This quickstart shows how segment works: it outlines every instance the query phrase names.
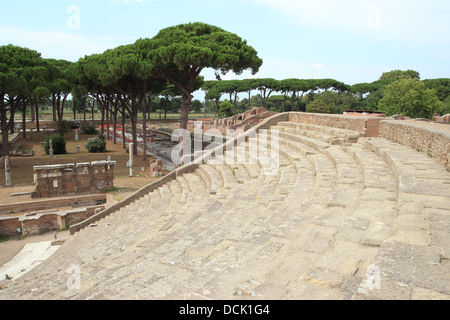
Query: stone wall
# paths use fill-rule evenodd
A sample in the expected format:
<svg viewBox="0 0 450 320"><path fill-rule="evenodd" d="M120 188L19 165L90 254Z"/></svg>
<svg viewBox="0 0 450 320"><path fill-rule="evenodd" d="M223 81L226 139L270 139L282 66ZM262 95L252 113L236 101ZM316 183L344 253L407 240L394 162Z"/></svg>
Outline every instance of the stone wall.
<svg viewBox="0 0 450 320"><path fill-rule="evenodd" d="M385 120L385 117L357 116L352 116L328 114L307 113L299 112L289 112L289 121L332 127L360 132L364 134L367 137L377 137L379 134L379 125L380 121Z"/></svg>
<svg viewBox="0 0 450 320"><path fill-rule="evenodd" d="M380 123L380 136L384 138L409 147L418 151L426 153L431 157L436 158L448 170L450 170L449 156L450 154L450 125L429 122L409 120L385 120Z"/></svg>
<svg viewBox="0 0 450 320"><path fill-rule="evenodd" d="M31 201L10 204L6 204L0 205L0 215L11 214L17 214L35 211L44 210L56 210L57 208L68 207L77 208L81 208L100 205L106 204L107 200L106 194L97 194L93 195L86 195L71 197L65 197Z"/></svg>
<svg viewBox="0 0 450 320"><path fill-rule="evenodd" d="M115 161L98 161L94 162L90 162L74 164L66 164L43 166L37 166L33 168L37 177L37 183L35 191L32 195L33 198L56 197L66 195L73 195L99 192L103 188L109 188L113 187Z"/></svg>
<svg viewBox="0 0 450 320"><path fill-rule="evenodd" d="M94 215L100 210L104 210L105 206L95 206L86 208L67 211L54 212L20 216L11 217L5 216L0 218L0 235L12 236L20 234L16 231L20 228L21 234L25 236L42 234L42 233L50 231L64 229L70 227L70 226L85 220Z"/></svg>

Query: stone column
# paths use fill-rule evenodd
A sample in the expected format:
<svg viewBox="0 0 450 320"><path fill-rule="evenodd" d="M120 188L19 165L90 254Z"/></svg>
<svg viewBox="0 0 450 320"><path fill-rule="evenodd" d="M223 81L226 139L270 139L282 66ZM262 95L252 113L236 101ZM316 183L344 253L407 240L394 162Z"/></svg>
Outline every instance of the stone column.
<svg viewBox="0 0 450 320"><path fill-rule="evenodd" d="M5 169L6 186L11 186L12 184L11 180L10 163L10 158L8 155L4 157Z"/></svg>
<svg viewBox="0 0 450 320"><path fill-rule="evenodd" d="M134 167L133 158L133 149L134 145L135 144L131 143L129 145L129 163L130 173L130 177L134 176L133 165Z"/></svg>
<svg viewBox="0 0 450 320"><path fill-rule="evenodd" d="M53 157L53 142L51 138L49 141L49 156L52 157Z"/></svg>

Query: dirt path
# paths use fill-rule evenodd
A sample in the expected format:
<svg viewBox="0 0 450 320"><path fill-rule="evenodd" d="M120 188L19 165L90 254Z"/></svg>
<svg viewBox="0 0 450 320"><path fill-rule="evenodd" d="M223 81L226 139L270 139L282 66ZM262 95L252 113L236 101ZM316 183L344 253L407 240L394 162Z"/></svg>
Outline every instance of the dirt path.
<svg viewBox="0 0 450 320"><path fill-rule="evenodd" d="M54 240L54 231L43 234L35 236L31 236L21 239L14 239L3 242L0 242L0 267L6 263L11 260L14 256L18 254L27 243L35 243L45 241L50 241ZM57 232L57 239L63 239L69 237L69 230L65 231ZM0 275L0 279L3 280L4 275Z"/></svg>
<svg viewBox="0 0 450 320"><path fill-rule="evenodd" d="M108 152L101 154L89 154L83 147L88 138L93 137L86 135L80 135L80 140L75 142L73 133L66 134L68 154L64 155L59 155L54 158L50 158L44 153L40 142L45 140L45 134L41 132L28 135L27 139L21 139L23 147L35 151L35 156L30 158L12 158L13 183L21 186L5 187L0 186L0 204L11 204L32 201L30 193L35 190L35 185L32 185L33 179L33 165L65 163L74 163L88 160L104 160L109 154L117 163L115 170L114 188L107 195L107 206L123 200L144 186L159 179L150 176L149 167L150 156L145 162L141 156L135 157L136 176L131 178L128 176L129 170L126 166L129 156L122 148L122 144L113 144L112 141L107 141L107 146ZM30 236L23 239L12 239L0 243L0 266L12 259L27 243L31 243L54 240L54 231L42 235L34 236ZM58 238L65 238L69 236L69 231L63 231L57 233ZM5 182L3 170L0 170L0 185ZM77 145L81 146L81 153L74 153ZM146 168L144 172L138 169L142 167ZM10 196L13 194L19 194L23 192L23 195ZM0 275L0 281L5 276Z"/></svg>
<svg viewBox="0 0 450 320"><path fill-rule="evenodd" d="M159 178L152 178L145 176L123 178L115 179L114 182L115 190L107 194L107 206L123 200L142 187L158 179ZM27 238L18 238L0 242L0 266L5 264L21 251L25 244L54 240L54 230L45 234L25 237ZM11 194L24 193L32 192L36 187L33 185L26 186L4 187L0 188L0 200L2 204L25 202L32 201L31 196L28 194L12 197ZM69 231L58 231L57 234L58 239L69 237ZM0 281L4 276L5 275L0 275Z"/></svg>

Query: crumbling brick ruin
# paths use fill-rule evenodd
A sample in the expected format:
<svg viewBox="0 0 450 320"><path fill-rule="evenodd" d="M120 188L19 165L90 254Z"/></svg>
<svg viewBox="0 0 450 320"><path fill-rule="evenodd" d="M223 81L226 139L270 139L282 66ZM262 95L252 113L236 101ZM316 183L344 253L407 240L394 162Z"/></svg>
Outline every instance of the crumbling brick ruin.
<svg viewBox="0 0 450 320"><path fill-rule="evenodd" d="M35 166L34 169L36 177L36 187L35 191L32 195L33 199L37 198L56 197L66 195L76 195L81 194L96 193L105 188L109 188L113 187L115 161L96 161L74 164L65 164L41 166Z"/></svg>

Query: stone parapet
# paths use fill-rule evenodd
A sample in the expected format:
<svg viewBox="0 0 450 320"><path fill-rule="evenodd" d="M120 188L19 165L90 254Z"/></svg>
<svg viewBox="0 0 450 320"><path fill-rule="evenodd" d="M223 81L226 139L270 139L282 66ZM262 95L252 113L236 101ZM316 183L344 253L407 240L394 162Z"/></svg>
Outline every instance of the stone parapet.
<svg viewBox="0 0 450 320"><path fill-rule="evenodd" d="M299 122L304 123L324 126L356 131L362 133L367 137L375 137L379 136L379 122L387 118L380 116L381 117L361 116L352 116L329 114L306 113L300 112L289 112L289 121L294 122Z"/></svg>
<svg viewBox="0 0 450 320"><path fill-rule="evenodd" d="M41 234L49 231L65 229L75 224L87 219L105 208L103 204L102 206L98 206L55 212L51 212L11 217L0 217L0 234L9 236L20 235L28 236Z"/></svg>
<svg viewBox="0 0 450 320"><path fill-rule="evenodd" d="M411 120L395 121L397 120L385 120L380 123L380 136L384 138L409 147L418 151L426 153L431 157L435 158L448 170L450 170L449 156L450 154L450 127L449 125L430 122Z"/></svg>
<svg viewBox="0 0 450 320"><path fill-rule="evenodd" d="M0 205L0 216L3 215L18 214L35 211L44 210L55 210L58 208L66 207L79 208L100 205L106 204L107 201L106 194L96 194L94 195L84 195L72 197L64 197L48 199L37 200L17 203Z"/></svg>

